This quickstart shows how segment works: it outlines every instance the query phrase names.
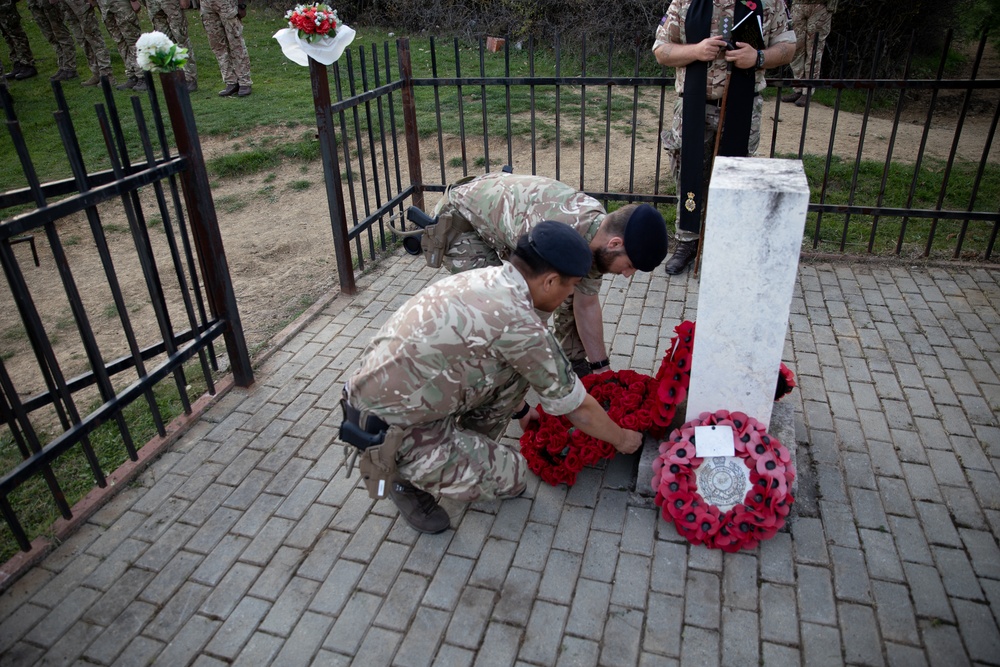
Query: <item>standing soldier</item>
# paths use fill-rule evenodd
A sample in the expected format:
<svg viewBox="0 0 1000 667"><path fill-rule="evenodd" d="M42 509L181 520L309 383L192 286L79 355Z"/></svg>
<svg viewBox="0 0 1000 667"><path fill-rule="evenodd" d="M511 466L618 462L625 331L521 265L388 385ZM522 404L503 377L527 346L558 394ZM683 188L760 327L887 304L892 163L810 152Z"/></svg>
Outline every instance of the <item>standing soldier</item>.
<svg viewBox="0 0 1000 667"><path fill-rule="evenodd" d="M243 36L242 18L246 16L246 4L241 0L202 0L200 10L211 48L218 62L225 87L218 96L249 96L251 92L250 60Z"/></svg>
<svg viewBox="0 0 1000 667"><path fill-rule="evenodd" d="M555 335L579 376L610 366L603 333L603 318L599 295L604 274L631 276L637 271L652 271L667 254L667 233L664 220L656 209L648 205L628 205L608 214L599 201L555 179L533 175L496 172L458 183L449 188L436 209L438 223L423 232L422 244L427 262L435 266L439 259L454 273L484 266L496 266L509 257L521 235L543 220L554 220L570 226L588 243L593 255L593 268L568 299L555 312L553 325Z"/></svg>
<svg viewBox="0 0 1000 667"><path fill-rule="evenodd" d="M197 90L196 65L195 58L188 34L188 26L184 11L190 7L190 0L147 0L147 10L155 30L163 33L179 46L188 49L188 59L184 68L187 88L192 92Z"/></svg>
<svg viewBox="0 0 1000 667"><path fill-rule="evenodd" d="M13 0L0 0L0 31L10 50L10 59L12 63L12 71L2 76L9 80L21 80L33 77L37 75L33 56L29 42L21 24L20 16Z"/></svg>
<svg viewBox="0 0 1000 667"><path fill-rule="evenodd" d="M677 92L672 127L661 134L664 149L668 152L671 170L677 185L678 205L675 251L664 267L668 275L678 274L693 261L697 253L724 93L726 106L717 155L745 157L754 155L759 145L763 100L761 93L766 87L765 70L791 62L794 55L795 33L790 29L785 0L672 0L655 34L653 54L659 64L675 68L675 87ZM755 32L761 46L743 41L728 43L721 35L726 20ZM738 31L736 35L749 36Z"/></svg>
<svg viewBox="0 0 1000 667"><path fill-rule="evenodd" d="M57 60L57 72L49 79L53 81L67 80L77 77L76 52L72 34L65 24L62 5L53 3L48 0L28 0L28 7L45 39L52 45L56 52Z"/></svg>
<svg viewBox="0 0 1000 667"><path fill-rule="evenodd" d="M81 82L81 86L94 86L98 84L102 75L108 77L110 82L114 83L110 54L104 41L94 7L86 0L55 0L62 4L66 21L76 40L83 48L92 76L85 81Z"/></svg>
<svg viewBox="0 0 1000 667"><path fill-rule="evenodd" d="M831 31L833 15L837 8L838 0L796 0L792 7L792 24L797 36L795 57L790 64L795 78L802 79L812 76L821 77L821 63L826 40ZM800 107L805 107L805 88L798 88L783 96L782 101L793 102ZM810 64L815 49L815 62Z"/></svg>
<svg viewBox="0 0 1000 667"><path fill-rule="evenodd" d="M143 74L137 63L136 43L141 34L141 27L136 15L141 5L137 0L94 0L88 0L99 7L106 27L116 45L120 55L125 64L126 81L116 86L118 90L133 89L139 91L146 90Z"/></svg>
<svg viewBox="0 0 1000 667"><path fill-rule="evenodd" d="M516 449L497 442L510 419L519 419L522 427L539 415L524 401L529 386L537 392L547 413L565 416L587 434L613 444L621 453L633 453L642 443L642 434L617 426L584 387L535 309L552 310L566 298L589 271L593 255L582 237L568 225L546 220L521 237L509 263L450 276L428 287L407 301L385 324L368 345L359 368L344 386L342 440L359 448L361 472L371 497L390 496L407 522L418 531L435 534L449 528L449 514L437 504L436 495L466 502L517 497L526 487L527 463Z"/></svg>

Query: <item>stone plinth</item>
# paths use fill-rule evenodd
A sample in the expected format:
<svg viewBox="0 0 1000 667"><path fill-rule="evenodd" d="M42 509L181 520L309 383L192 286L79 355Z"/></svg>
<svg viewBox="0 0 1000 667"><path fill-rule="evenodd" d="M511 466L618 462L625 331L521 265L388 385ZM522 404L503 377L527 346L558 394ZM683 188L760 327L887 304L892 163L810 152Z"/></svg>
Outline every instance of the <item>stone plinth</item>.
<svg viewBox="0 0 1000 667"><path fill-rule="evenodd" d="M809 197L808 184L800 161L787 160L719 157L716 161L711 182L703 244L695 340L685 422L697 418L699 414L723 409L742 412L767 425L770 421L775 387L784 346Z"/></svg>

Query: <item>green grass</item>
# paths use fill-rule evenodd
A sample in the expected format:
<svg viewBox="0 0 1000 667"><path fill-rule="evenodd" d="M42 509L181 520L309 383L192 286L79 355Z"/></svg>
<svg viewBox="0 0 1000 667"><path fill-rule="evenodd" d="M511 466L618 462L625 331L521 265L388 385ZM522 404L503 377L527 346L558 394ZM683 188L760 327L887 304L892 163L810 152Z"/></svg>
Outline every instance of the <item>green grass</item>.
<svg viewBox="0 0 1000 667"><path fill-rule="evenodd" d="M29 539L49 534L50 526L60 516L42 476L37 475L10 495L10 501ZM76 445L58 459L52 469L70 507L94 488L94 479L80 445ZM116 469L128 459L117 423L109 422L98 428L90 437L90 442L102 470L107 474ZM138 448L156 434L150 410L144 399L139 399L124 409L123 416L133 440ZM154 389L155 399L165 423L182 413L182 405L176 384L172 377L159 383ZM14 469L22 460L22 456L9 431L5 430L0 436L0 470L8 471ZM5 522L0 522L0 562L6 561L19 550L13 535ZM186 374L189 385L187 393L191 400L205 392L206 386L200 372L192 366ZM53 434L40 433L38 438L47 443ZM100 406L97 402L88 412Z"/></svg>

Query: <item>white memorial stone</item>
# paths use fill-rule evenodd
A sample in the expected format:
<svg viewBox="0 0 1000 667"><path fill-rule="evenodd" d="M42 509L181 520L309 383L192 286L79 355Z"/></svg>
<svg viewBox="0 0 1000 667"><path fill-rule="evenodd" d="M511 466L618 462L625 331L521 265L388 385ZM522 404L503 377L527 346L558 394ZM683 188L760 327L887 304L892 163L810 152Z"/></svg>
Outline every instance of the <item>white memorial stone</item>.
<svg viewBox="0 0 1000 667"><path fill-rule="evenodd" d="M718 157L715 162L710 185L701 260L695 343L693 351L691 381L687 401L686 422L696 418L702 413L720 410L740 411L769 426L796 278L810 191L800 160Z"/></svg>

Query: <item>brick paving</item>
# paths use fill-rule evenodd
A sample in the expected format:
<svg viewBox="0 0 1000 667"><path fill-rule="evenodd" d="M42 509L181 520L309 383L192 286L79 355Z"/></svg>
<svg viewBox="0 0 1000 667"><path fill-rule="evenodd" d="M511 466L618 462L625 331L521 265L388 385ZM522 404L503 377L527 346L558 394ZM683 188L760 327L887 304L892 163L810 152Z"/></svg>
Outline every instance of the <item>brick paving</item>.
<svg viewBox="0 0 1000 667"><path fill-rule="evenodd" d="M339 387L375 330L403 300L440 275L402 253L396 262L362 279L359 296L335 298L261 366L253 389L233 389L175 444L50 555L0 595L0 664L7 665L475 665L1000 665L1000 547L1000 269L808 262L801 264L784 358L797 373L799 497L788 529L753 551L730 554L689 546L631 486L636 457L620 457L601 469L588 469L573 489L531 483L525 496L501 503L447 504L455 529L439 536L418 535L405 525L390 502L373 503L344 469L341 447L331 442L338 424ZM678 321L695 317L697 281L656 273L607 281L604 294L606 335L614 367L653 372Z"/></svg>

